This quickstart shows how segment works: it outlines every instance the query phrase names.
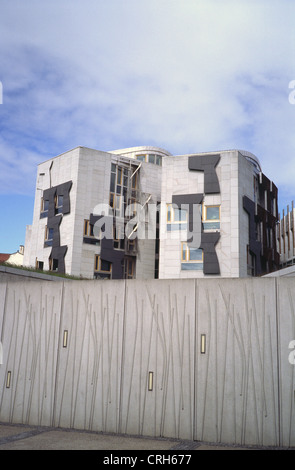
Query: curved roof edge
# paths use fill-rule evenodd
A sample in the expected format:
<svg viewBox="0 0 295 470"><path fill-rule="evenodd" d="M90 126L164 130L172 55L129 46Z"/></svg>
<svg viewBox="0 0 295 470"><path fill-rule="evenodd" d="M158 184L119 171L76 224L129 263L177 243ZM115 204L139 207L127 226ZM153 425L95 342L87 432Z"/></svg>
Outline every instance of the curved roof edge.
<svg viewBox="0 0 295 470"><path fill-rule="evenodd" d="M151 146L135 146L137 147L133 147L122 149L110 151L109 153L116 154L125 155L129 153L145 152L149 152L160 153L167 156L172 156L172 154L166 150L159 147Z"/></svg>
<svg viewBox="0 0 295 470"><path fill-rule="evenodd" d="M250 152L245 150L239 150L241 149L237 150L248 160L256 166L259 172L262 172L261 165L259 160L254 154Z"/></svg>

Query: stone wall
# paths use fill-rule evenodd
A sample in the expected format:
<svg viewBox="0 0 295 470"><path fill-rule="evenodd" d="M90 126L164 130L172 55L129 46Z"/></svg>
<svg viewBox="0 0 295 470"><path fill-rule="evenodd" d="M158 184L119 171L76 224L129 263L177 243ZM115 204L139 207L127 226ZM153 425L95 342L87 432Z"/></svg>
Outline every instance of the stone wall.
<svg viewBox="0 0 295 470"><path fill-rule="evenodd" d="M253 279L206 279L130 281L0 282L0 340L2 344L2 363L0 367L0 422L18 423L150 436L158 436L226 443L273 446L295 446L295 413L294 409L295 369L292 342L295 338L295 303L294 280L290 278L259 278Z"/></svg>

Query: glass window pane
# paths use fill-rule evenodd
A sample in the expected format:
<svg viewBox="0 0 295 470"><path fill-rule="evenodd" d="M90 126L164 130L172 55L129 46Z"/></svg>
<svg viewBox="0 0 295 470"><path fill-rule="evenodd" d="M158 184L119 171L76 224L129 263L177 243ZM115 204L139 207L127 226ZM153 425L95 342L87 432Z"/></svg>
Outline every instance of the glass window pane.
<svg viewBox="0 0 295 470"><path fill-rule="evenodd" d="M116 173L116 166L113 162L111 165L111 171L115 173Z"/></svg>
<svg viewBox="0 0 295 470"><path fill-rule="evenodd" d="M193 248L189 248L189 259L191 260L198 261L202 261L202 251L201 249Z"/></svg>
<svg viewBox="0 0 295 470"><path fill-rule="evenodd" d="M175 208L174 211L174 221L186 221L186 211L184 210Z"/></svg>
<svg viewBox="0 0 295 470"><path fill-rule="evenodd" d="M84 235L88 235L88 228L89 222L90 221L86 220L84 222Z"/></svg>
<svg viewBox="0 0 295 470"><path fill-rule="evenodd" d="M118 167L117 180L117 184L119 184L119 186L122 182L122 168Z"/></svg>
<svg viewBox="0 0 295 470"><path fill-rule="evenodd" d="M186 245L184 242L182 245L182 261L186 261Z"/></svg>
<svg viewBox="0 0 295 470"><path fill-rule="evenodd" d="M111 263L107 261L101 259L101 264L100 269L101 271L105 271L110 272L111 268Z"/></svg>
<svg viewBox="0 0 295 470"><path fill-rule="evenodd" d="M153 163L154 165L155 161L155 155L151 154L149 156L149 161L148 159L149 163Z"/></svg>
<svg viewBox="0 0 295 470"><path fill-rule="evenodd" d="M132 274L133 270L133 266L132 261L129 261L128 264L128 274Z"/></svg>
<svg viewBox="0 0 295 470"><path fill-rule="evenodd" d="M137 172L132 178L132 188L135 189L137 185Z"/></svg>
<svg viewBox="0 0 295 470"><path fill-rule="evenodd" d="M145 155L137 155L136 159L137 157L137 160L145 162Z"/></svg>
<svg viewBox="0 0 295 470"><path fill-rule="evenodd" d="M219 220L219 206L214 206L216 207L207 207L206 210L206 219L209 220Z"/></svg>
<svg viewBox="0 0 295 470"><path fill-rule="evenodd" d="M162 165L162 157L159 155L157 155L156 158L156 164L160 166Z"/></svg>
<svg viewBox="0 0 295 470"><path fill-rule="evenodd" d="M171 204L167 204L167 222L171 222Z"/></svg>
<svg viewBox="0 0 295 470"><path fill-rule="evenodd" d="M115 183L116 177L115 173L111 173L110 191L113 192L115 191Z"/></svg>

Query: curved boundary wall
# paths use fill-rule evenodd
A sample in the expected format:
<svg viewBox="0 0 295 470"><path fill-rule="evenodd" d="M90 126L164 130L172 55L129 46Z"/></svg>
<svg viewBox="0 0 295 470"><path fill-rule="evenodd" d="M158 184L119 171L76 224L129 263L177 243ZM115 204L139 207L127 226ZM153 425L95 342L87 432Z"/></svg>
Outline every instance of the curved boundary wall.
<svg viewBox="0 0 295 470"><path fill-rule="evenodd" d="M295 288L295 280L288 278L256 278L252 279L162 280L35 282L0 282L0 422L80 429L133 435L158 436L234 444L291 447L295 446Z"/></svg>

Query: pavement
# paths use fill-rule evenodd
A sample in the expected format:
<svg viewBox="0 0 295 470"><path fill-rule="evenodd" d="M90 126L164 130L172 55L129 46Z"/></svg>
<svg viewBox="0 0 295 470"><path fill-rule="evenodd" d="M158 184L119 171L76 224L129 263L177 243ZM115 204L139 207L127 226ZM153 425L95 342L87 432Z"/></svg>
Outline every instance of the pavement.
<svg viewBox="0 0 295 470"><path fill-rule="evenodd" d="M63 429L0 423L0 450L66 450L75 451L79 450L88 451L105 451L105 456L109 455L116 456L116 453L125 455L127 450L132 455L137 452L154 453L152 454L166 452L170 454L186 454L191 450L259 450L279 450L279 448L270 448L253 446L253 447L219 444L195 441L171 439L167 438L156 438L137 436L122 435L106 433Z"/></svg>

